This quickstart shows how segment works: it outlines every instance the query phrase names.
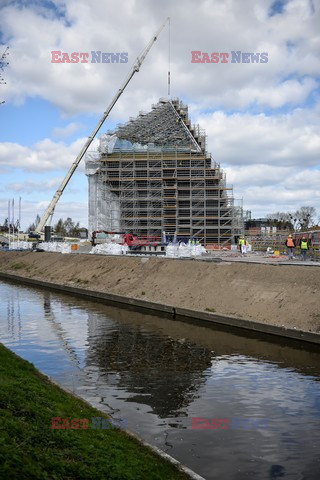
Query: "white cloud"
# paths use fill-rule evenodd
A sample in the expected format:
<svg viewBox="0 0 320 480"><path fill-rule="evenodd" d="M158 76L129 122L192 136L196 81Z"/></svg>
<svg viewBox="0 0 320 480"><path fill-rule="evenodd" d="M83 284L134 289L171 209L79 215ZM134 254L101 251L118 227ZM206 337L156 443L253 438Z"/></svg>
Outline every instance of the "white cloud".
<svg viewBox="0 0 320 480"><path fill-rule="evenodd" d="M47 138L36 143L33 148L22 146L16 143L4 142L0 144L0 165L15 168L20 168L29 171L45 171L63 169L67 171L85 143L86 139L82 138L75 141L68 147L62 142L56 143ZM83 170L83 164L80 164L79 169Z"/></svg>
<svg viewBox="0 0 320 480"><path fill-rule="evenodd" d="M58 127L54 128L52 133L54 137L59 137L66 138L70 136L82 127L82 125L76 122L72 122L67 125L63 127Z"/></svg>
<svg viewBox="0 0 320 480"><path fill-rule="evenodd" d="M318 190L309 189L308 186L287 190L278 186L269 185L264 187L250 187L244 191L245 195L245 204L249 210L251 205L265 213L271 213L275 211L293 211L302 206L316 206L319 212L320 200L320 195Z"/></svg>
<svg viewBox="0 0 320 480"><path fill-rule="evenodd" d="M62 177L53 178L48 180L40 181L28 180L21 182L19 182L8 184L6 188L13 191L13 192L24 193L46 192L49 190L58 188L62 181Z"/></svg>
<svg viewBox="0 0 320 480"><path fill-rule="evenodd" d="M318 112L316 108L312 116L309 111L309 123L304 126L301 122L301 108L296 115L295 111L289 114L270 116L263 114L254 115L249 113L228 115L221 111L210 114L198 115L197 122L207 130L209 150L213 153L216 160L227 166L233 165L235 166L260 164L287 167L294 166L298 168L306 166L319 166L320 140L318 121Z"/></svg>
<svg viewBox="0 0 320 480"><path fill-rule="evenodd" d="M224 168L227 175L228 183L234 184L237 190L241 188L246 188L252 185L259 187L271 184L275 186L281 184L285 178L289 178L297 170L293 167L278 167L258 164L242 167L230 167Z"/></svg>
<svg viewBox="0 0 320 480"><path fill-rule="evenodd" d="M311 195L314 191L315 198L319 199L320 193L320 170L313 170L303 170L293 175L287 179L285 185L288 190L294 190L298 189L305 188L310 191L311 189Z"/></svg>
<svg viewBox="0 0 320 480"><path fill-rule="evenodd" d="M260 216L277 211L294 211L302 205L314 206L320 213L320 137L318 125L318 106L313 110L306 110L298 109L289 114L273 116L269 116L262 114L254 115L249 113L228 115L222 112L204 115L198 115L197 121L207 129L209 150L226 171L228 184L233 184L235 197L244 198L244 208L251 210L254 216ZM308 119L307 126L303 121L304 117Z"/></svg>
<svg viewBox="0 0 320 480"><path fill-rule="evenodd" d="M320 208L320 170L308 169L301 170L297 173L295 167L273 167L262 165L252 165L244 167L231 167L226 169L228 181L234 184L236 197L244 199L244 208L252 211L254 217L262 217L269 213L280 211L287 211L292 212L303 206L312 206L316 208L319 216Z"/></svg>
<svg viewBox="0 0 320 480"><path fill-rule="evenodd" d="M65 219L69 217L76 221L80 221L81 226L87 227L87 206L86 202L67 202L62 199L58 204L55 210L52 225L53 225L61 218ZM37 214L42 215L48 205L49 201L39 201L41 202L26 201L22 198L21 213L21 221L22 229L27 229L30 224L34 222ZM2 224L8 215L8 201L6 200L0 199L0 224ZM15 219L18 215L18 205L16 201L15 208Z"/></svg>
<svg viewBox="0 0 320 480"><path fill-rule="evenodd" d="M62 19L45 16L35 7L19 9L12 3L2 9L1 14L4 39L10 39L11 53L6 92L8 100L20 101L27 95L38 95L49 100L67 113L84 112L102 112L116 91L137 55L143 49L166 16L171 14L172 20L171 36L172 82L173 94L191 98L199 104L232 108L244 108L252 103L262 106L279 107L286 104L300 105L317 85L311 77L318 75L320 70L319 47L319 5L313 13L308 0L290 0L282 14L268 17L268 12L272 1L257 0L253 9L251 0L229 0L223 3L217 0L201 0L195 5L193 1L175 2L164 0L159 6L150 0L127 0L121 3L115 0L108 0L108 3L92 0L89 5L85 0L67 0L65 10L68 24ZM140 72L131 83L114 113L119 116L125 109L127 115L134 115L137 109L144 109L152 101L166 94L167 64L167 32L165 29L151 50ZM86 52L97 50L108 52L129 52L129 64L51 64L51 50ZM191 50L227 52L238 50L245 52L269 52L269 62L265 64L191 64Z"/></svg>

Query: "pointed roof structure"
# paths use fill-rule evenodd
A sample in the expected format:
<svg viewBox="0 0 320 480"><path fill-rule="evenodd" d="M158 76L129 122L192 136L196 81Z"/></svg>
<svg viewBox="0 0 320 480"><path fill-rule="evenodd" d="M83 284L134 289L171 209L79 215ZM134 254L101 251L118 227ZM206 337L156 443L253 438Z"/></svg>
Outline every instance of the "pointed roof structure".
<svg viewBox="0 0 320 480"><path fill-rule="evenodd" d="M152 149L157 148L182 151L192 151L201 153L205 151L205 135L204 131L200 129L198 125L192 125L188 117L188 107L184 105L177 99L160 99L158 103L152 106L152 110L148 113L140 112L138 117L132 118L126 123L118 126L116 130L112 132L107 133L113 137L113 149L139 149L139 147L146 149Z"/></svg>

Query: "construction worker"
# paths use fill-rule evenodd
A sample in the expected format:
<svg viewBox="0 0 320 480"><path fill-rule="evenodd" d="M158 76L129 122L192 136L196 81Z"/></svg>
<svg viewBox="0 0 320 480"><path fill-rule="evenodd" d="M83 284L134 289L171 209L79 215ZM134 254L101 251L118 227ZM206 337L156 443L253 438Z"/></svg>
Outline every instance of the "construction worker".
<svg viewBox="0 0 320 480"><path fill-rule="evenodd" d="M293 259L293 253L295 246L296 248L296 243L294 239L293 239L291 234L289 234L287 239L285 243L286 246L288 250L289 261L291 259Z"/></svg>
<svg viewBox="0 0 320 480"><path fill-rule="evenodd" d="M246 238L245 241L245 254L247 254L249 250L250 245L248 240Z"/></svg>
<svg viewBox="0 0 320 480"><path fill-rule="evenodd" d="M301 255L303 261L305 261L306 260L307 252L309 248L309 244L307 239L304 235L300 241L300 245L299 243Z"/></svg>
<svg viewBox="0 0 320 480"><path fill-rule="evenodd" d="M240 236L238 244L239 244L241 253L243 255L247 254L246 253L246 244L244 236Z"/></svg>

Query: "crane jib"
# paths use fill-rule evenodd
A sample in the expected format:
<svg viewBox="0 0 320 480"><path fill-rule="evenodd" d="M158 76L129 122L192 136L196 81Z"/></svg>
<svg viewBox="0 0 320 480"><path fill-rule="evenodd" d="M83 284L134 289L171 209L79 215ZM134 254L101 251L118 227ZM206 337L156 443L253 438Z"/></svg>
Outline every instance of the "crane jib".
<svg viewBox="0 0 320 480"><path fill-rule="evenodd" d="M53 214L58 201L76 169L87 150L101 127L106 119L119 98L135 73L140 71L139 69L147 55L149 51L168 21L170 20L168 16L159 29L145 48L141 55L138 57L129 74L126 78L121 87L113 98L107 109L104 113L83 147L76 159L71 166L67 174L54 195L49 205L42 216L38 225L34 232L40 233L44 228L48 220Z"/></svg>

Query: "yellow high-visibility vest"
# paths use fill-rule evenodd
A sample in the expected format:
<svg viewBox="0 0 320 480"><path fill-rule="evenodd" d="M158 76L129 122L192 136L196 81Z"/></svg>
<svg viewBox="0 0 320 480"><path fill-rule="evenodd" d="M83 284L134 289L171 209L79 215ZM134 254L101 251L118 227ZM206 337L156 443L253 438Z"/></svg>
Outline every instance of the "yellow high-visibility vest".
<svg viewBox="0 0 320 480"><path fill-rule="evenodd" d="M300 248L303 249L307 250L308 248L308 242L306 241L301 241L301 243Z"/></svg>

